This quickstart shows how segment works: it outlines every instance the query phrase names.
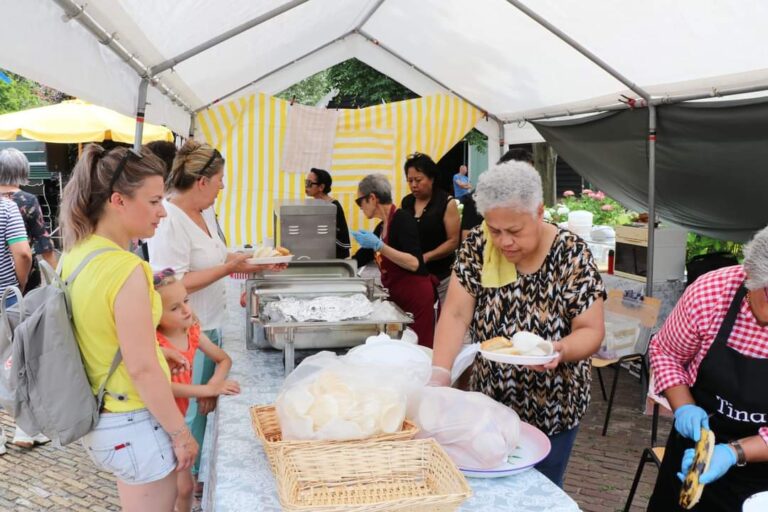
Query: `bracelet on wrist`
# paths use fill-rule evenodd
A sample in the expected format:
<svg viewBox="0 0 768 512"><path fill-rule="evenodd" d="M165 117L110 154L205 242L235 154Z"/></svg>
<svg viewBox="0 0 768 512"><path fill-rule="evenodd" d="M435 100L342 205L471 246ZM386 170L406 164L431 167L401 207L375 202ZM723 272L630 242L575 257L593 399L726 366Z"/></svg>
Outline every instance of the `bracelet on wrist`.
<svg viewBox="0 0 768 512"><path fill-rule="evenodd" d="M183 426L176 430L172 432L168 432L168 435L173 439L179 436L185 432L186 431L188 431L188 427L184 424Z"/></svg>

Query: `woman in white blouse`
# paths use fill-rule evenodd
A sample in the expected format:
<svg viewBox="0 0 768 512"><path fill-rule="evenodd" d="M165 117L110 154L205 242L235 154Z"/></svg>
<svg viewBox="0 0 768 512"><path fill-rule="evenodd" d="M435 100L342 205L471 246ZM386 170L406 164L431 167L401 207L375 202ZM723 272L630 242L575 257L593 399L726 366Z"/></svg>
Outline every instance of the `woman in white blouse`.
<svg viewBox="0 0 768 512"><path fill-rule="evenodd" d="M224 188L223 178L224 160L220 153L209 145L190 139L178 151L166 181L168 198L163 202L168 215L160 224L153 238L148 241L150 263L155 270L172 267L189 292L190 307L199 319L202 330L217 345L221 346L221 330L226 320L226 277L231 274L259 272L272 267L252 265L245 261L251 255L229 252L219 233L215 217L204 212L212 206L220 190ZM207 414L216 406L216 398L203 398L191 401L187 416L187 421L197 442L202 446ZM215 364L198 351L194 359L193 384L205 384L213 374ZM199 467L199 456L192 473L197 474Z"/></svg>

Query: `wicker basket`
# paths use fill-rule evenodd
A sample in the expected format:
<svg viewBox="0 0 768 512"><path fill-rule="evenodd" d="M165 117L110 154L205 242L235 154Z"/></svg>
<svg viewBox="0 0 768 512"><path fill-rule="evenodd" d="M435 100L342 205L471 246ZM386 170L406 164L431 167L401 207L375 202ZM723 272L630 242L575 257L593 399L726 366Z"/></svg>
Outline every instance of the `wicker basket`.
<svg viewBox="0 0 768 512"><path fill-rule="evenodd" d="M342 441L301 441L295 440L283 441L281 429L274 404L273 405L253 406L250 409L253 429L262 443L274 473L276 465L276 459L283 447L325 445L335 445L341 443L356 443L372 441L397 441L413 439L419 429L416 425L406 419L400 431L390 434L382 434L362 440Z"/></svg>
<svg viewBox="0 0 768 512"><path fill-rule="evenodd" d="M336 445L301 446L284 448L277 462L276 477L279 497L284 510L298 512L375 512L380 511L417 512L447 512L456 510L472 493L465 479L445 452L433 438L398 442L372 442Z"/></svg>

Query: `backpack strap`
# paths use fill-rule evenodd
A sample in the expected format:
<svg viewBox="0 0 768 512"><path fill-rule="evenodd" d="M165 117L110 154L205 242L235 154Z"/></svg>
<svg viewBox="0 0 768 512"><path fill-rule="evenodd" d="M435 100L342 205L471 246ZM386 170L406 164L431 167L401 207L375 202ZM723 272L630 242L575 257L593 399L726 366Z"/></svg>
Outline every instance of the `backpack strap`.
<svg viewBox="0 0 768 512"><path fill-rule="evenodd" d="M64 283L66 287L66 297L68 304L68 308L71 312L71 306L68 287L72 284L81 271L85 268L87 264L97 256L106 252L119 250L115 248L105 247L94 250L88 254L75 269ZM125 400L126 396L122 394L113 394L105 389L108 381L114 373L122 360L122 356L119 346L118 348L107 375L100 386L97 396L98 409L101 409L105 394L109 394L119 400Z"/></svg>
<svg viewBox="0 0 768 512"><path fill-rule="evenodd" d="M112 251L116 251L119 249L107 247L103 247L95 250L88 254L86 256L69 276L65 283L67 286L71 286L74 281L79 274L85 267L89 263L97 256L103 253Z"/></svg>
<svg viewBox="0 0 768 512"><path fill-rule="evenodd" d="M118 400L124 400L128 397L123 394L112 393L106 390L106 385L111 376L113 375L122 360L122 355L120 349L118 348L106 377L101 384L96 397L99 410L101 409L104 401L104 395L107 394Z"/></svg>

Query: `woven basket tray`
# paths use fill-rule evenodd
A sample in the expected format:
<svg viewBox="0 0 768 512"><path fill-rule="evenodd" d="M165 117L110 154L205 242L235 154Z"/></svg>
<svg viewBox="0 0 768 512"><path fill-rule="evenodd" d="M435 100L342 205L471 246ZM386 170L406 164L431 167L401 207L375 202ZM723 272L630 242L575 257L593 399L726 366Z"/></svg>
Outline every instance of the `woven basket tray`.
<svg viewBox="0 0 768 512"><path fill-rule="evenodd" d="M373 442L325 446L301 446L284 448L277 462L276 475L279 497L284 510L296 512L376 512L380 511L437 512L455 511L472 493L464 477L445 452L434 439L394 442Z"/></svg>
<svg viewBox="0 0 768 512"><path fill-rule="evenodd" d="M284 447L300 446L333 445L341 443L356 443L372 441L394 441L409 440L413 438L419 430L417 426L406 419L400 431L390 434L382 434L362 440L342 441L299 441L295 440L283 441L282 434L276 410L274 405L265 405L263 406L252 406L250 410L253 429L262 443L273 470L275 473L276 460L279 456L280 450Z"/></svg>

